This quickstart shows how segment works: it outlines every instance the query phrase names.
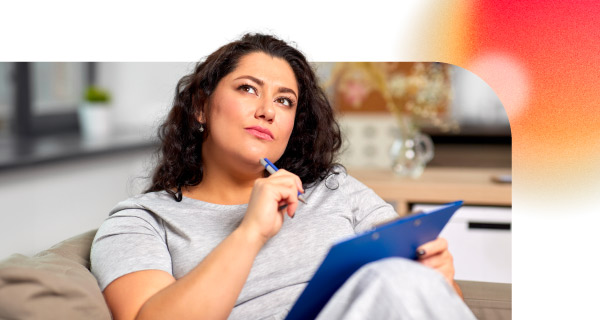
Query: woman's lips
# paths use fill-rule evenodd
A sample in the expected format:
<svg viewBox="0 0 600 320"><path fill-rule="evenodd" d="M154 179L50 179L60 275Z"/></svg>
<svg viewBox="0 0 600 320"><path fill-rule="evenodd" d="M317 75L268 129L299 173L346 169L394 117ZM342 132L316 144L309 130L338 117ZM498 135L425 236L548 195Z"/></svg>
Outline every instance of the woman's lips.
<svg viewBox="0 0 600 320"><path fill-rule="evenodd" d="M272 134L268 129L260 127L249 127L244 129L251 134L260 139L264 140L271 141L274 139Z"/></svg>

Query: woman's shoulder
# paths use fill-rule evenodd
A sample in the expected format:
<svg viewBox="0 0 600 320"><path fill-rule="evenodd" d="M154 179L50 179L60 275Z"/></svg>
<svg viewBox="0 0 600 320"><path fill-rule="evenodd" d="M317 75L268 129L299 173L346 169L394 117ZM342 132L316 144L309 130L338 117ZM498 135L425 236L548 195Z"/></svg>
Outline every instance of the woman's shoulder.
<svg viewBox="0 0 600 320"><path fill-rule="evenodd" d="M119 202L115 206L110 212L109 215L113 215L124 210L131 209L137 209L148 210L150 207L167 205L171 204L175 201L171 195L164 191L159 191L155 192L151 192L139 194Z"/></svg>

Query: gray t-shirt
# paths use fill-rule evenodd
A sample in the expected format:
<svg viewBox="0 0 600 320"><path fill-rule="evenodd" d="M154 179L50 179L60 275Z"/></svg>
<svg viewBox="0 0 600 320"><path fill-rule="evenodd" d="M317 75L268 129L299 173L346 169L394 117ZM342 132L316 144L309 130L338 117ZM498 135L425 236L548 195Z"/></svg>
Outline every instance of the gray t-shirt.
<svg viewBox="0 0 600 320"><path fill-rule="evenodd" d="M332 244L343 239L368 230L374 225L398 217L394 209L363 184L345 173L332 175L307 190L305 194L308 205L300 203L293 220L286 216L281 230L265 244L257 256L244 286L229 319L258 319L267 317L284 318L324 258ZM179 279L196 266L223 240L239 225L248 205L219 205L184 197L181 202L176 202L167 192L154 192L137 196L120 203L113 209L96 234L91 251L91 270L103 291L115 279L132 272L151 269L164 270Z"/></svg>

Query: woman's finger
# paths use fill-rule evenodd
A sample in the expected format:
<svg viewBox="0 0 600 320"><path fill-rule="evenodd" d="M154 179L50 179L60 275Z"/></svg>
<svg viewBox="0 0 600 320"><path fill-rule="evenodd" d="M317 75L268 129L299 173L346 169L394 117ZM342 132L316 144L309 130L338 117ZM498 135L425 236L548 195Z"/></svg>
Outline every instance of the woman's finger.
<svg viewBox="0 0 600 320"><path fill-rule="evenodd" d="M291 183L294 185L298 192L302 193L306 192L305 191L303 187L301 179L296 175L287 171L285 169L281 169L275 173L268 178L273 178L274 180L279 179L285 179L284 181ZM287 179L291 179L292 180L287 180Z"/></svg>
<svg viewBox="0 0 600 320"><path fill-rule="evenodd" d="M287 213L290 218L293 218L298 205L297 190L296 188L289 188L284 191L284 195L287 197L282 201L285 201L287 205Z"/></svg>
<svg viewBox="0 0 600 320"><path fill-rule="evenodd" d="M266 187L274 196L274 200L277 201L277 211L282 211L283 209L285 214L286 212L291 218L294 216L298 203L297 194L297 190L293 181L290 177L277 177L267 182L270 184ZM267 178L270 179L271 177Z"/></svg>
<svg viewBox="0 0 600 320"><path fill-rule="evenodd" d="M435 255L424 258L419 259L419 263L420 262L425 265L432 268L436 268L449 264L453 264L453 259L450 253L447 250L442 252Z"/></svg>
<svg viewBox="0 0 600 320"><path fill-rule="evenodd" d="M438 238L434 240L426 243L417 248L417 255L419 259L424 259L435 255L439 253L448 249L448 244L445 238Z"/></svg>
<svg viewBox="0 0 600 320"><path fill-rule="evenodd" d="M435 270L439 272L451 283L453 282L455 272L453 262L453 258L451 254L446 249L446 251L422 260L419 260L419 264L420 263Z"/></svg>

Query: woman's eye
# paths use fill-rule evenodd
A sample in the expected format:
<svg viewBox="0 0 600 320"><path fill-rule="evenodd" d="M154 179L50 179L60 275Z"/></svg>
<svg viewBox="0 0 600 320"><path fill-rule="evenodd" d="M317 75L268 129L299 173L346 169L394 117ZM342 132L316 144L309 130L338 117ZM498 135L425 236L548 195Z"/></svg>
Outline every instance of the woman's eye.
<svg viewBox="0 0 600 320"><path fill-rule="evenodd" d="M293 101L291 99L282 97L276 100L276 102L282 104L286 106L292 107L293 105Z"/></svg>
<svg viewBox="0 0 600 320"><path fill-rule="evenodd" d="M256 89L253 87L249 85L243 85L238 88L241 90L252 94L256 94Z"/></svg>

